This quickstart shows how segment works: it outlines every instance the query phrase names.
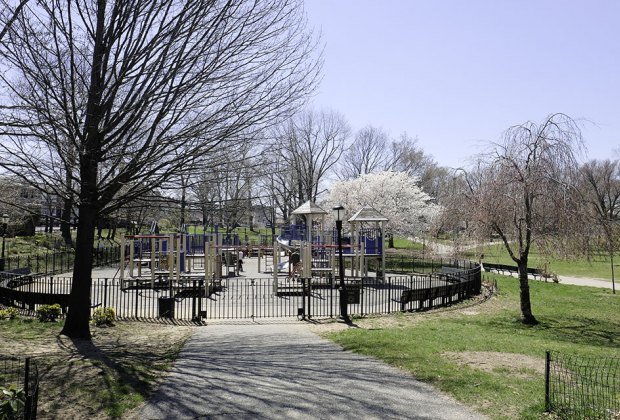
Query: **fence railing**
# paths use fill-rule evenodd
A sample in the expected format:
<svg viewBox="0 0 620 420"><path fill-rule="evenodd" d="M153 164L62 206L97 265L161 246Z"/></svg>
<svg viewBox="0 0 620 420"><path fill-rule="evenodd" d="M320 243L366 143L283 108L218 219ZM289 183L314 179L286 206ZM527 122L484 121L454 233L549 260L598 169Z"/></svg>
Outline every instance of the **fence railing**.
<svg viewBox="0 0 620 420"><path fill-rule="evenodd" d="M8 389L11 385L15 385L18 390L23 390L24 406L18 406L18 412L6 417L26 420L35 419L37 414L37 409L39 386L39 379L38 370L35 362L29 358L23 359L0 357L0 386ZM0 397L0 402L2 402L2 397Z"/></svg>
<svg viewBox="0 0 620 420"><path fill-rule="evenodd" d="M280 277L277 282L270 278L254 278L234 277L211 281L196 277L178 280L160 279L131 279L122 281L110 278L93 279L91 291L91 305L93 309L100 306L113 308L119 318L147 319L170 318L186 320L290 317L313 318L331 318L340 314L338 281L333 278L307 278L295 279ZM451 267L444 266L443 271L430 274L406 275L393 275L382 278L367 277L361 278L349 277L345 280L349 302L349 315L383 314L399 311L419 311L452 304L480 293L481 277L479 265L467 262L453 262ZM69 277L43 276L14 276L0 281L0 304L20 308L24 314L33 314L40 304L58 303L66 309L73 279Z"/></svg>
<svg viewBox="0 0 620 420"><path fill-rule="evenodd" d="M416 258L412 256L400 255L385 255L386 273L405 274L426 274L440 272L446 267L466 269L472 269L480 265L472 261L468 261L449 259L435 259L433 260ZM368 263L370 271L375 271L379 269L381 263L379 259L369 259Z"/></svg>
<svg viewBox="0 0 620 420"><path fill-rule="evenodd" d="M69 272L73 270L73 266L75 259L75 253L72 249L65 251L60 251L5 257L4 262L4 270L8 272L16 270L27 269L36 274L53 274ZM94 266L96 267L109 265L120 261L120 246L108 247L93 250Z"/></svg>
<svg viewBox="0 0 620 420"><path fill-rule="evenodd" d="M545 383L545 403L547 411L557 414L560 418L599 419L607 420L620 418L620 358L595 358L561 354L562 353L547 351L546 356Z"/></svg>

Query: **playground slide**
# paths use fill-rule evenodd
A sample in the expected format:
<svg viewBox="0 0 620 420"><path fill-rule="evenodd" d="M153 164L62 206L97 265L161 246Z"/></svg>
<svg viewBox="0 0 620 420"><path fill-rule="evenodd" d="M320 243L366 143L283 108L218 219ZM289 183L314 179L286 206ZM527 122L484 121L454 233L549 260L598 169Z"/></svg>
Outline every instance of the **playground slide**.
<svg viewBox="0 0 620 420"><path fill-rule="evenodd" d="M285 251L292 252L296 251L297 248L291 246L291 241L289 240L284 239L279 236L279 237L276 238L276 240L279 244L281 248L285 250Z"/></svg>

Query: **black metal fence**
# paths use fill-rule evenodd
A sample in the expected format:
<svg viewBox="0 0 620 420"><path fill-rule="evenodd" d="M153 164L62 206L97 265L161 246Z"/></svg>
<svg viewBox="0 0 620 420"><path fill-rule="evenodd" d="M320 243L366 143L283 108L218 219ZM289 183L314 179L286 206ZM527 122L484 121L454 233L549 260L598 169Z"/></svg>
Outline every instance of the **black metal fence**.
<svg viewBox="0 0 620 420"><path fill-rule="evenodd" d="M452 259L436 259L432 260L416 258L412 256L402 255L385 255L386 273L403 274L425 274L439 272L445 267L451 267L472 268L478 264L468 261L455 261ZM369 259L369 269L376 272L380 267L380 260L378 259Z"/></svg>
<svg viewBox="0 0 620 420"><path fill-rule="evenodd" d="M33 273L42 274L54 274L72 271L76 253L72 250L60 251L32 254L33 255L17 255L4 258L4 270L7 272L26 269ZM120 246L115 246L96 249L93 250L94 265L96 267L109 265L120 262Z"/></svg>
<svg viewBox="0 0 620 420"><path fill-rule="evenodd" d="M94 309L100 306L113 308L119 318L147 319L170 318L185 320L297 317L306 318L330 318L340 315L338 282L329 278L311 278L293 279L281 276L276 282L271 278L254 278L233 277L214 281L206 281L200 278L185 278L180 281L164 279L121 280L108 278L93 279L91 294L91 305ZM404 275L394 275L382 277L346 278L346 284L350 315L384 314L399 311L419 311L449 305L480 293L481 277L479 265L468 262L452 262L448 265L434 267L443 271L430 274ZM21 308L23 313L32 314L40 304L58 303L65 309L68 304L68 297L73 279L53 276L14 276L0 279L0 304Z"/></svg>
<svg viewBox="0 0 620 420"><path fill-rule="evenodd" d="M39 387L39 383L38 370L35 362L31 358L21 359L0 357L0 386L8 390L12 384L19 390L23 390L24 406L19 405L17 413L13 413L14 417L6 416L12 418L28 420L36 418ZM0 395L0 402L2 402L3 397ZM7 394L4 398L10 398Z"/></svg>
<svg viewBox="0 0 620 420"><path fill-rule="evenodd" d="M583 419L603 419L607 420L620 418L620 358L592 358L562 354L548 351L546 355L545 388L545 395L546 411L556 413L560 418Z"/></svg>

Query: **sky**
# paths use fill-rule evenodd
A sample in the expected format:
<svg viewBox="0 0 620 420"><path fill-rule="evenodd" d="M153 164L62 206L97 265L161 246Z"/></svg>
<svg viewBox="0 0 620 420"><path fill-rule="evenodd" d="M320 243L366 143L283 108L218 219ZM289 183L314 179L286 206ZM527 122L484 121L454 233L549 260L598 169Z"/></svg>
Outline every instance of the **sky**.
<svg viewBox="0 0 620 420"><path fill-rule="evenodd" d="M354 132L368 125L382 128L395 138L404 132L418 139L418 144L442 166L462 167L477 153L487 150L490 142L499 141L504 131L510 127L528 121L540 122L553 113L564 113L580 121L587 152L583 159L620 158L620 120L620 0L525 0L304 0L309 25L321 33L325 60L322 82L311 104L313 108L334 110L344 115Z"/></svg>

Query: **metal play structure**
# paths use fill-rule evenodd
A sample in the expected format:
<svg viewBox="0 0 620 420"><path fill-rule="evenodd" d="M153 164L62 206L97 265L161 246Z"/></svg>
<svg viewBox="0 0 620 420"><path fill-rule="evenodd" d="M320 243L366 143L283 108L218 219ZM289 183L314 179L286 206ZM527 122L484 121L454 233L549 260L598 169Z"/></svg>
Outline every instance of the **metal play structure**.
<svg viewBox="0 0 620 420"><path fill-rule="evenodd" d="M273 270L274 276L274 281L277 281L277 272L288 274L288 277L298 277L302 278L321 277L336 278L338 269L337 264L338 247L335 229L326 227L325 221L326 211L314 203L308 201L291 213L305 218L305 224L293 224L281 227L281 234L274 243L273 261L266 261L266 270ZM370 206L365 206L353 215L349 220L349 235L342 238L343 257L350 261L351 275L357 277L369 277L368 259L380 259L381 274L385 271L385 257L383 251L383 243L385 223L389 220Z"/></svg>
<svg viewBox="0 0 620 420"><path fill-rule="evenodd" d="M119 273L122 289L135 289L170 290L171 294L178 294L189 288L194 288L193 284L197 281L204 285L204 293L208 296L218 289L223 277L233 277L238 275L239 261L244 248L240 245L228 245L225 236L217 233L194 234L180 233L171 234L131 235L121 237L121 265Z"/></svg>

